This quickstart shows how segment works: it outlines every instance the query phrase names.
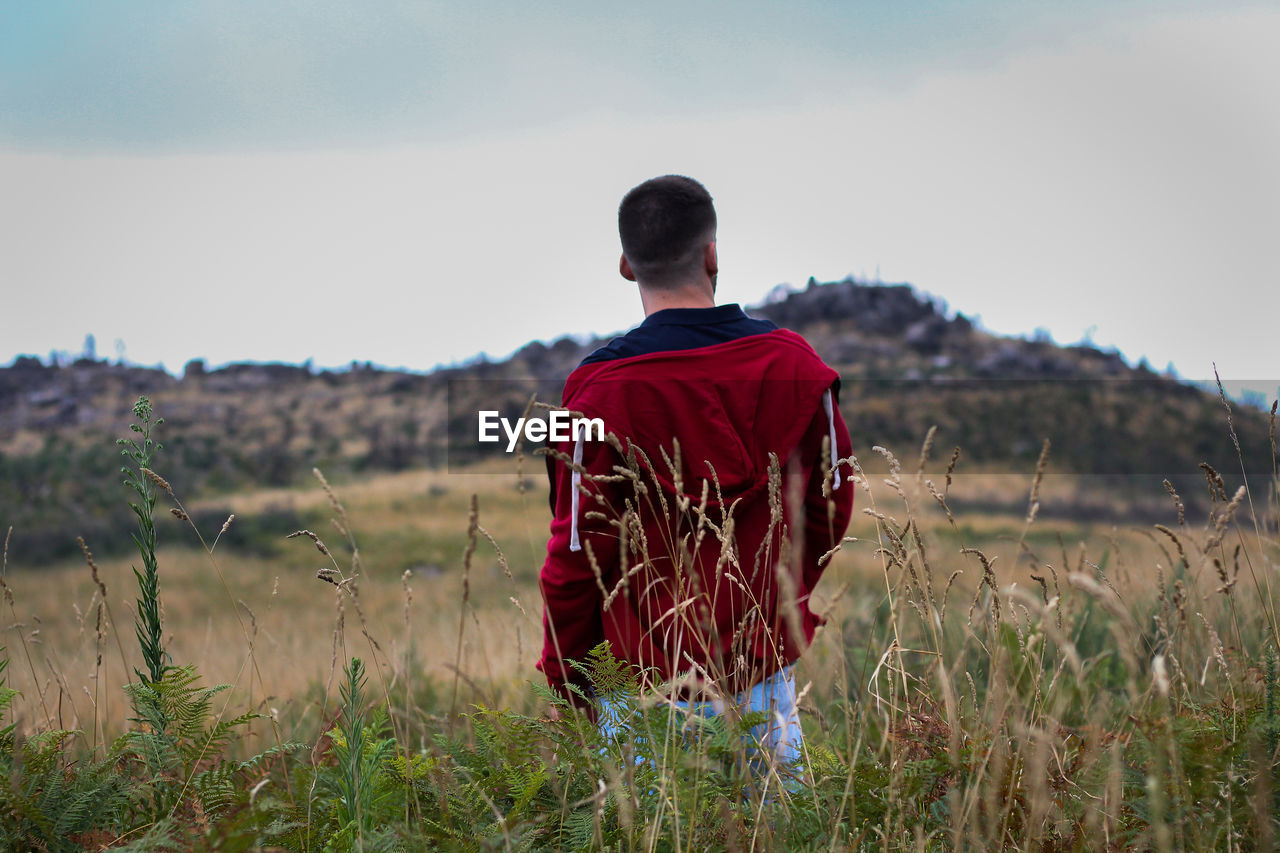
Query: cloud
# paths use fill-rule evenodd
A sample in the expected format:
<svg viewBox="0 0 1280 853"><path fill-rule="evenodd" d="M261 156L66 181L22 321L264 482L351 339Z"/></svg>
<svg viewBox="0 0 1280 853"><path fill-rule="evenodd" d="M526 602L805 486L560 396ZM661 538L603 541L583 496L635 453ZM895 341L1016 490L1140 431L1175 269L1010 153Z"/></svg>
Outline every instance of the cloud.
<svg viewBox="0 0 1280 853"><path fill-rule="evenodd" d="M480 352L505 353L533 337L624 328L639 319L638 299L616 274L615 206L626 187L669 170L694 174L710 187L721 211L721 299L752 303L775 284L880 270L885 279L910 280L1001 331L1024 333L1042 325L1067 342L1096 326L1098 340L1202 376L1213 359L1235 376L1272 370L1264 349L1277 308L1277 224L1280 73L1269 47L1280 39L1280 14L1255 12L1181 18L1110 30L988 68L935 74L904 90L822 95L785 111L769 104L692 116L603 111L521 130L388 148L331 152L150 156L0 155L0 222L8 247L0 259L9 307L0 323L1 356L75 346L91 330L102 344L123 336L132 358L178 366L188 357L306 359L334 365L354 359L422 367Z"/></svg>
<svg viewBox="0 0 1280 853"><path fill-rule="evenodd" d="M945 69L986 67L1013 53L1087 31L1100 21L1136 17L1173 6L1172 0L1116 0L1072 4L1069 14L1044 6L997 0L960 3L926 0L908 6L864 0L801 0L783 5L761 1L689 4L668 0L622 6L573 0L551 6L486 0L464 2L396 0L356 6L337 0L194 0L178 4L157 0L86 4L70 0L42 0L38 3L0 5L0 144L32 151L183 153L313 149L437 143L479 133L516 132L617 110L656 117L692 117L743 109L770 109L872 88L897 88Z"/></svg>

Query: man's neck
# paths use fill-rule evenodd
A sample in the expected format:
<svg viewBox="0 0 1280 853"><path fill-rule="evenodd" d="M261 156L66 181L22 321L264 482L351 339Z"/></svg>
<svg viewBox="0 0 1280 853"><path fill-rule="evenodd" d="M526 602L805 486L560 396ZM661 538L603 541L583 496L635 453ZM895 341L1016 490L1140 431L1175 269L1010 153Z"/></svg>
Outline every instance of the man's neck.
<svg viewBox="0 0 1280 853"><path fill-rule="evenodd" d="M709 308L715 306L714 292L712 286L708 283L703 285L677 288L652 289L641 287L640 294L645 315L647 317L661 310L676 308Z"/></svg>

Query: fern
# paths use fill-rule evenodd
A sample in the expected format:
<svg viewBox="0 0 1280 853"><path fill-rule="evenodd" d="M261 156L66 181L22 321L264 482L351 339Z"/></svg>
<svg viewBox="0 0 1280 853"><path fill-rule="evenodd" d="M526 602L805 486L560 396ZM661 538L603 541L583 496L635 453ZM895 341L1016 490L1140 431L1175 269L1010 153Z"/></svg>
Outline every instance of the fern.
<svg viewBox="0 0 1280 853"><path fill-rule="evenodd" d="M291 826L282 827L281 841L296 850L352 850L367 851L396 849L402 839L392 826L405 815L407 789L406 762L397 759L397 743L390 733L385 708L368 713L363 662L354 657L344 669L345 680L340 689L343 710L337 724L326 733L331 741L332 764L301 770L298 789L315 791L310 810L290 809ZM419 769L407 769L411 778Z"/></svg>
<svg viewBox="0 0 1280 853"><path fill-rule="evenodd" d="M572 666L588 678L599 696L610 697L626 694L636 694L639 689L639 683L634 668L616 657L612 652L610 643L606 640L589 650L584 662L571 662Z"/></svg>
<svg viewBox="0 0 1280 853"><path fill-rule="evenodd" d="M102 761L84 759L76 763L67 757L67 745L79 732L58 730L40 733L0 753L0 770L9 783L0 787L0 849L15 850L36 848L54 851L76 851L82 849L81 838L98 831L106 831L112 835L131 810L132 794L128 779L117 770L121 752L112 749Z"/></svg>
<svg viewBox="0 0 1280 853"><path fill-rule="evenodd" d="M140 423L130 423L130 429L140 437L117 439L122 455L131 461L134 467L121 467L125 484L138 495L138 501L128 503L138 522L138 530L131 535L143 562L143 569L132 568L141 593L137 602L136 633L148 671L146 675L135 670L140 680L159 682L169 668L169 659L164 649L159 601L159 583L154 512L157 497L155 480L160 480L151 471L154 455L163 447L152 439L152 429L164 423L163 418L153 418L152 402L143 395L134 404L133 413Z"/></svg>
<svg viewBox="0 0 1280 853"><path fill-rule="evenodd" d="M139 728L125 736L126 748L140 764L140 789L149 799L149 814L156 820L175 814L180 808L197 806L204 816L219 816L248 801L243 780L251 773L258 773L272 756L305 748L302 744L288 744L272 748L245 761L230 761L223 756L235 735L261 714L245 713L226 720L215 717L212 699L230 687L226 684L200 688L194 666L171 667L161 681L135 683L126 688L134 702Z"/></svg>

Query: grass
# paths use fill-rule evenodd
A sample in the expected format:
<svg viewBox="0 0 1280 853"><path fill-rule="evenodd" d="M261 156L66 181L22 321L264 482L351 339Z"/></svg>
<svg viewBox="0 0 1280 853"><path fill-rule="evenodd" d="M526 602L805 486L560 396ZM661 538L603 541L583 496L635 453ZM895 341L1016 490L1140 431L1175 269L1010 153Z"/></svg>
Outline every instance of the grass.
<svg viewBox="0 0 1280 853"><path fill-rule="evenodd" d="M545 544L547 512L543 494L518 491L515 474L448 474L441 472L409 472L371 478L340 489L359 542L364 571L360 587L374 635L406 655L404 571L410 570L412 646L425 675L450 680L462 586L458 572L465 543L469 494L478 493L483 522L504 550L513 579L507 577L488 542L480 542L473 563L466 644L467 670L495 685L540 679L532 667L541 643L540 602L536 581ZM172 517L161 520L160 562L164 567L163 603L173 659L198 662L208 679L234 683L242 660L226 651L246 647L237 616L252 613L257 632L258 660L277 706L292 707L329 676L336 611L332 590L314 580L323 559L313 550L292 543L276 557L234 555L226 571L229 596L203 551L190 548L190 533ZM12 633L24 629L39 644L35 660L48 659L36 682L25 669L12 675L28 697L57 690L54 671L66 673L62 721L77 729L93 715L88 697L68 686L92 677L97 653L93 619L98 590L83 560L27 571L14 559L8 581L21 606L22 620L9 626ZM326 538L328 499L320 488L301 490L266 490L217 501L238 516L225 536L230 540L239 522L286 505ZM839 612L858 606L853 592L873 589L882 569L870 547L847 547L826 573L818 594L830 601L845 584L854 585L835 602ZM938 543L987 542L1009 550L1018 540L1020 518L960 515L957 531L944 524L935 530ZM1043 518L1029 539L1056 548L1058 534L1073 552L1081 541L1093 555L1109 547L1111 531ZM130 559L100 559L100 573L116 613L124 619L132 606ZM122 684L121 656L109 637L104 650L103 683ZM1159 553L1154 543L1130 530L1116 533L1132 553ZM861 515L849 533L866 541L873 528L869 517ZM342 638L347 650L358 649L359 631L347 625ZM997 576L1006 577L1006 560L996 560ZM973 487L990 490L989 477ZM124 724L118 713L105 718ZM1025 492L1025 477L1015 485Z"/></svg>
<svg viewBox="0 0 1280 853"><path fill-rule="evenodd" d="M532 665L542 644L537 572L545 545L547 513L538 460L523 460L521 471L408 472L306 490L272 489L218 500L238 517L217 541L218 525L200 531L209 549L177 518L157 518L161 640L178 673L176 694L205 729L236 721L234 737L175 742L171 759L142 747L159 726L137 712L141 651L133 637L135 582L127 560L24 568L21 553L5 553L5 679L3 752L10 786L0 805L0 827L33 849L52 849L27 814L77 818L82 848L191 849L469 849L1268 850L1278 838L1276 570L1280 561L1276 476L1245 482L1226 472L1206 479L1213 515L1182 520L1169 494L1164 529L1054 519L1055 494L1088 490L1088 483L1034 469L1019 477L954 473L931 461L902 465L885 455L886 476L861 476L854 525L817 591L830 620L798 666L807 744L804 782L792 794L741 771L742 734L755 720L724 717L690 740L685 723L660 703L644 700L636 731L654 733L655 759L636 765L634 737L608 743L565 707L558 719ZM316 534L278 543L272 557L225 552L238 523L286 506ZM965 510L967 505L1009 504L1023 496L1017 515ZM200 698L197 675L222 689ZM112 804L98 812L75 809L81 800ZM150 794L141 805L121 779Z"/></svg>

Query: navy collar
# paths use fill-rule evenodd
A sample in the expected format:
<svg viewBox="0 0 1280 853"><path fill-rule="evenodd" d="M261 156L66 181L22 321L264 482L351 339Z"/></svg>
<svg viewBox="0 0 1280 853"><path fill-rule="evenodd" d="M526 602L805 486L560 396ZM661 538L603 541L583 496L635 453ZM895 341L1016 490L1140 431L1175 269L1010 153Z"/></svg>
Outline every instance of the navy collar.
<svg viewBox="0 0 1280 853"><path fill-rule="evenodd" d="M705 308L672 308L660 310L648 316L640 325L646 327L665 325L701 325L731 322L748 318L737 302L723 305Z"/></svg>

